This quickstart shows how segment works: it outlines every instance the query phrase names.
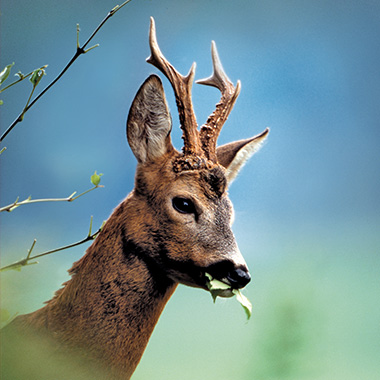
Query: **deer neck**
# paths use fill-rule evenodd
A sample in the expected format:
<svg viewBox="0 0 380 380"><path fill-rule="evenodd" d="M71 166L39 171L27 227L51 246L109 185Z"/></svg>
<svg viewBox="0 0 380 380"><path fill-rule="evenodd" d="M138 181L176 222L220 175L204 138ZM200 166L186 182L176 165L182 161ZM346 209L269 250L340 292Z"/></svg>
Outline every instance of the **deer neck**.
<svg viewBox="0 0 380 380"><path fill-rule="evenodd" d="M106 366L113 367L115 373L123 374L122 378L129 378L140 360L150 337L164 307L177 286L152 259L153 252L149 252L149 244L143 247L135 242L141 237L135 234L144 232L135 230L137 223L134 219L139 213L139 209L131 205L128 199L120 204L109 219L100 234L81 260L74 264L70 272L72 277L48 304L45 308L39 310L34 317L35 324L39 320L55 337L70 348L79 347L83 351L87 350L95 360L103 361Z"/></svg>

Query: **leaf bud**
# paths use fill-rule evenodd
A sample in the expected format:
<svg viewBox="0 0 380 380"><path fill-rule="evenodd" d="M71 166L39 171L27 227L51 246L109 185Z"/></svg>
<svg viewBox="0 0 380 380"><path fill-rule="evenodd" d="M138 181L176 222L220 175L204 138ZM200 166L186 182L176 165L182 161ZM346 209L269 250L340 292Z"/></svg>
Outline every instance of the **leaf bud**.
<svg viewBox="0 0 380 380"><path fill-rule="evenodd" d="M91 177L91 182L94 186L98 186L101 180L101 176L103 175L102 173L98 174L97 175L97 171L95 171L93 175Z"/></svg>
<svg viewBox="0 0 380 380"><path fill-rule="evenodd" d="M43 68L39 68L39 69L34 70L30 78L30 82L32 83L34 87L36 87L44 75L46 75L45 71Z"/></svg>
<svg viewBox="0 0 380 380"><path fill-rule="evenodd" d="M0 73L0 85L7 79L10 73L11 69L14 64L14 63L11 64L6 66Z"/></svg>

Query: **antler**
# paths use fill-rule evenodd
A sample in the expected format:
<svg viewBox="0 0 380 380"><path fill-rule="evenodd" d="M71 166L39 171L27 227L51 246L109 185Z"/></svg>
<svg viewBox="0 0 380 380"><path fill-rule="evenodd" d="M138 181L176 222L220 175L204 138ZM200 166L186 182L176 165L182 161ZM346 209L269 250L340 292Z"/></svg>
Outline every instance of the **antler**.
<svg viewBox="0 0 380 380"><path fill-rule="evenodd" d="M216 105L216 109L209 117L207 121L201 128L199 133L196 119L192 104L191 93L192 85L195 73L195 64L194 62L187 76L181 75L167 60L162 53L157 43L155 23L151 16L149 39L151 54L147 61L160 70L169 80L174 90L181 126L183 133L184 146L183 151L185 155L203 156L217 164L216 148L216 144L218 136L233 107L240 92L240 81L234 86L225 73L219 58L215 43L216 42L212 41L211 51L213 64L213 73L209 78L196 81L196 83L212 86L218 88L222 94L220 102Z"/></svg>
<svg viewBox="0 0 380 380"><path fill-rule="evenodd" d="M239 80L237 83L235 88L224 71L218 55L215 42L212 40L211 51L213 66L213 74L208 78L196 81L196 83L215 87L219 89L222 94L220 102L216 105L216 109L209 117L206 123L201 127L200 138L202 144L202 148L208 159L217 162L216 151L216 144L218 136L233 107L242 87Z"/></svg>
<svg viewBox="0 0 380 380"><path fill-rule="evenodd" d="M161 71L169 80L174 90L179 116L181 127L183 134L184 146L183 151L185 155L201 155L201 145L199 135L197 128L197 123L191 99L191 92L195 71L196 64L194 62L187 76L182 76L166 59L160 50L157 41L155 23L153 17L151 17L149 40L151 55L147 60L147 62L153 65Z"/></svg>

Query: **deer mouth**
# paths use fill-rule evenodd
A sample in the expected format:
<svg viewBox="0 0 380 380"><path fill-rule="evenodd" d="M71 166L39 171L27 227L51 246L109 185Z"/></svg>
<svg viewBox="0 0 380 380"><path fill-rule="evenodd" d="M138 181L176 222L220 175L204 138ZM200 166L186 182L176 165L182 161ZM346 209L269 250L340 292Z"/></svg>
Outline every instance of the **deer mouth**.
<svg viewBox="0 0 380 380"><path fill-rule="evenodd" d="M175 281L191 287L199 287L209 291L212 286L214 291L217 286L218 290L217 290L221 297L232 297L235 291L243 288L250 282L251 278L248 269L245 265L240 265L236 266L231 260L223 260L205 267L198 266L193 263L188 263L185 270L184 266L175 265L167 274Z"/></svg>
<svg viewBox="0 0 380 380"><path fill-rule="evenodd" d="M248 320L251 316L252 312L252 305L248 298L241 293L239 289L232 289L231 282L227 279L223 279L226 281L220 281L212 277L209 273L205 273L206 281L206 285L208 289L211 294L215 303L217 297L231 297L236 296L237 301L240 303L244 310Z"/></svg>
<svg viewBox="0 0 380 380"><path fill-rule="evenodd" d="M219 297L228 298L234 296L233 289L231 283L227 280L229 279L224 278L221 280L212 277L209 273L205 273L205 277L206 285L207 288L210 292L211 293L214 300L219 296Z"/></svg>

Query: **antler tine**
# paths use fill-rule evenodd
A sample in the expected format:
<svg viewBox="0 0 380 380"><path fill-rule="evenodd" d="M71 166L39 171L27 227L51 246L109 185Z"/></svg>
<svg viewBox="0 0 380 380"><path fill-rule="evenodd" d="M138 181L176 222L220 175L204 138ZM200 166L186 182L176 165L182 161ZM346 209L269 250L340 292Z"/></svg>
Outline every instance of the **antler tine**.
<svg viewBox="0 0 380 380"><path fill-rule="evenodd" d="M238 81L235 87L224 71L218 54L215 42L212 40L211 48L211 52L213 64L213 74L208 78L196 81L196 83L215 87L219 89L222 95L220 102L216 106L214 113L210 115L206 123L201 127L200 136L203 150L208 158L216 162L216 142L219 134L233 107L240 92L241 86L240 80Z"/></svg>
<svg viewBox="0 0 380 380"><path fill-rule="evenodd" d="M162 53L157 42L155 22L152 16L151 18L149 40L151 54L149 58L147 58L147 62L159 69L168 79L172 86L174 91L178 110L181 127L183 131L184 149L183 147L184 154L190 155L195 154L199 154L201 151L201 147L195 114L193 108L191 96L191 91L194 78L196 65L194 61L187 76L181 75L167 60Z"/></svg>
<svg viewBox="0 0 380 380"><path fill-rule="evenodd" d="M213 73L210 77L196 81L197 84L209 85L218 88L222 92L227 91L234 88L232 83L224 71L218 53L216 46L215 41L211 41L211 51L213 66Z"/></svg>

